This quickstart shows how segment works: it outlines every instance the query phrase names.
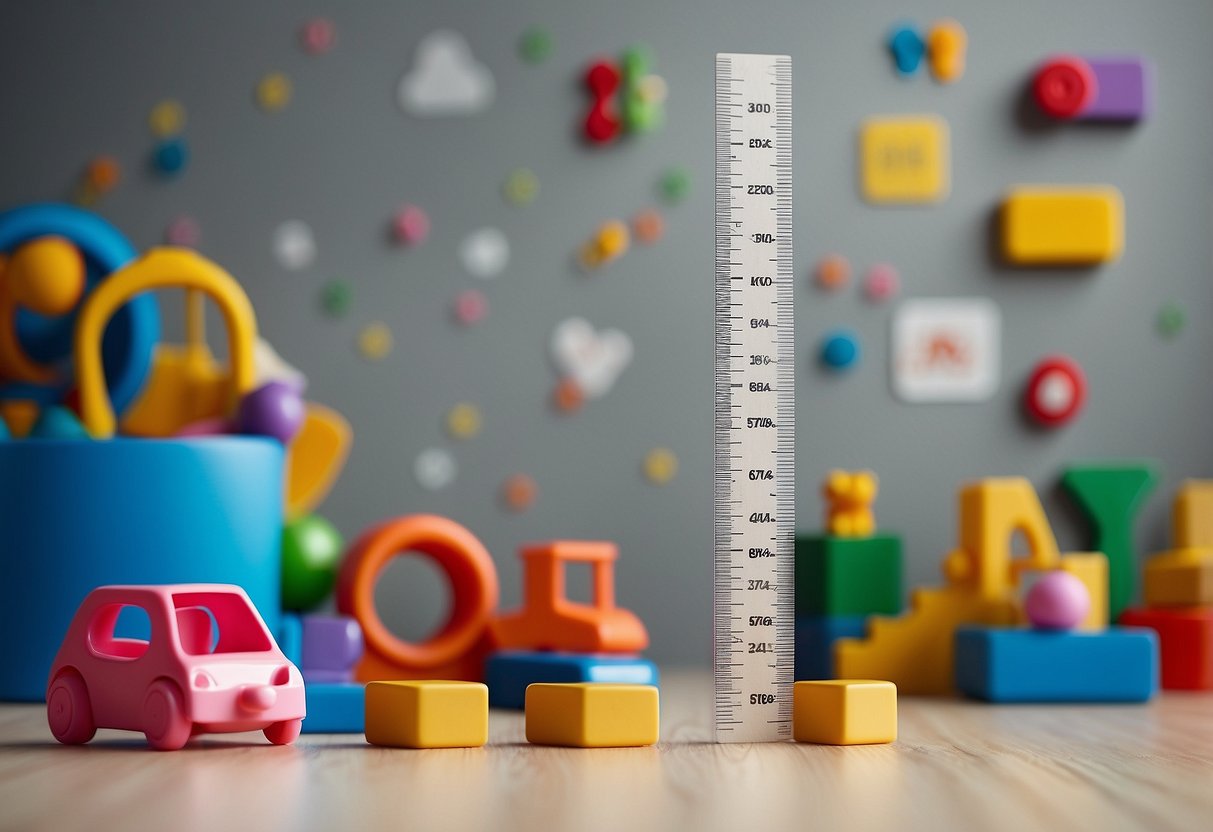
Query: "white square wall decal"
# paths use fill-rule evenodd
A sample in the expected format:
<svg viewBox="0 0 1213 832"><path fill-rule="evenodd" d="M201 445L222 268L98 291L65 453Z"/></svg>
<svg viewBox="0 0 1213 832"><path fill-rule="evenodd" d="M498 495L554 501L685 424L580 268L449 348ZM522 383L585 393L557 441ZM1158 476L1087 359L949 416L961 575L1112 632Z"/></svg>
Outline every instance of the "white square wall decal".
<svg viewBox="0 0 1213 832"><path fill-rule="evenodd" d="M999 308L993 301L983 298L948 298L944 299L914 299L903 302L894 314L891 347L892 386L896 396L906 402L976 402L989 400L998 389L1000 374L1001 317Z"/></svg>

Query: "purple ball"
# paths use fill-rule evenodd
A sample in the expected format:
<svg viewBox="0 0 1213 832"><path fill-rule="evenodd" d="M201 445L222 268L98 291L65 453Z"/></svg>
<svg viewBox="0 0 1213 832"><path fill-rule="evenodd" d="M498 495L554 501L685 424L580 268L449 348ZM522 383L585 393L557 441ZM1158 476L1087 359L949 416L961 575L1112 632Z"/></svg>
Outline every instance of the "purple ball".
<svg viewBox="0 0 1213 832"><path fill-rule="evenodd" d="M1084 583L1074 575L1063 571L1053 571L1041 577L1028 591L1025 601L1025 611L1028 618L1036 628L1066 630L1076 627L1088 613L1091 602L1090 595Z"/></svg>
<svg viewBox="0 0 1213 832"><path fill-rule="evenodd" d="M305 413L303 400L299 392L290 385L279 381L272 381L245 396L240 403L237 418L239 432L245 434L269 436L287 445L302 425Z"/></svg>

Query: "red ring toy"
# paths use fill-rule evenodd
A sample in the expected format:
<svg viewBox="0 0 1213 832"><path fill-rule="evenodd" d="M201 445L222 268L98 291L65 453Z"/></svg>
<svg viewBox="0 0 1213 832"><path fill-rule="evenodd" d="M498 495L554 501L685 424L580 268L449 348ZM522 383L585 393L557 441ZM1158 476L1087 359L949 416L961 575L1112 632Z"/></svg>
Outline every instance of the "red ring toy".
<svg viewBox="0 0 1213 832"><path fill-rule="evenodd" d="M1039 68L1033 79L1032 90L1035 101L1042 111L1056 119L1072 119L1080 115L1094 100L1098 87L1096 76L1087 63L1080 58L1072 56L1057 56Z"/></svg>
<svg viewBox="0 0 1213 832"><path fill-rule="evenodd" d="M366 531L355 543L345 557L337 580L336 597L338 611L357 619L362 628L368 649L402 668L410 670L431 668L457 661L471 651L484 634L497 605L499 588L494 564L486 548L468 529L448 519L434 515L413 515L387 521ZM382 622L375 605L374 588L384 568L394 557L418 552L433 559L451 581L452 609L446 622L432 638L420 644L406 643L393 634Z"/></svg>
<svg viewBox="0 0 1213 832"><path fill-rule="evenodd" d="M1070 421L1078 415L1085 403L1087 391L1085 375L1080 365L1065 356L1056 355L1044 358L1035 367L1029 379L1025 392L1024 405L1033 420L1045 427L1057 427ZM1064 394L1059 401L1051 399L1059 390Z"/></svg>

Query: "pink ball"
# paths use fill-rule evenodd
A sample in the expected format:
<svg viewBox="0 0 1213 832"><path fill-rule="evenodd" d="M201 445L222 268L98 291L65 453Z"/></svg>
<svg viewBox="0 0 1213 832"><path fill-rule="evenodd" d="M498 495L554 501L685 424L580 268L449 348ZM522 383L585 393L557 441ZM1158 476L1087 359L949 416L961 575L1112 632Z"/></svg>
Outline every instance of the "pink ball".
<svg viewBox="0 0 1213 832"><path fill-rule="evenodd" d="M414 205L405 205L394 215L392 224L394 237L399 242L406 245L417 245L423 242L429 234L430 228L430 222L428 216L423 209Z"/></svg>
<svg viewBox="0 0 1213 832"><path fill-rule="evenodd" d="M456 321L466 326L470 326L480 322L488 313L488 298L481 292L474 289L462 291L454 300L453 313Z"/></svg>
<svg viewBox="0 0 1213 832"><path fill-rule="evenodd" d="M898 293L900 285L900 276L895 267L886 263L880 263L873 266L868 272L864 282L864 293L871 302L880 302L891 298Z"/></svg>
<svg viewBox="0 0 1213 832"><path fill-rule="evenodd" d="M1091 602L1089 592L1081 580L1068 572L1054 571L1041 577L1028 591L1025 601L1025 611L1029 620L1037 628L1062 630L1071 629L1078 625L1089 611Z"/></svg>

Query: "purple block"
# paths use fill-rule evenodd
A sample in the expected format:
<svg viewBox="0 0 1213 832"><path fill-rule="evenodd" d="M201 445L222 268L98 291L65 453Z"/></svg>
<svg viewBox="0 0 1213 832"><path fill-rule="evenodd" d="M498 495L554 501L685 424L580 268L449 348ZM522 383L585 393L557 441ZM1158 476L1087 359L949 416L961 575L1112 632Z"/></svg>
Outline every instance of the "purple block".
<svg viewBox="0 0 1213 832"><path fill-rule="evenodd" d="M307 681L314 680L315 672L344 674L343 679L347 680L354 666L362 656L364 643L361 628L355 619L341 616L317 615L305 615L303 621L301 668Z"/></svg>
<svg viewBox="0 0 1213 832"><path fill-rule="evenodd" d="M1097 91L1094 99L1079 115L1084 120L1125 121L1139 120L1148 116L1152 108L1153 92L1153 67L1146 59L1137 57L1101 58L1083 58L1097 78Z"/></svg>
<svg viewBox="0 0 1213 832"><path fill-rule="evenodd" d="M353 682L353 673L352 669L343 671L334 670L304 669L302 673L306 685L321 684L344 684Z"/></svg>

